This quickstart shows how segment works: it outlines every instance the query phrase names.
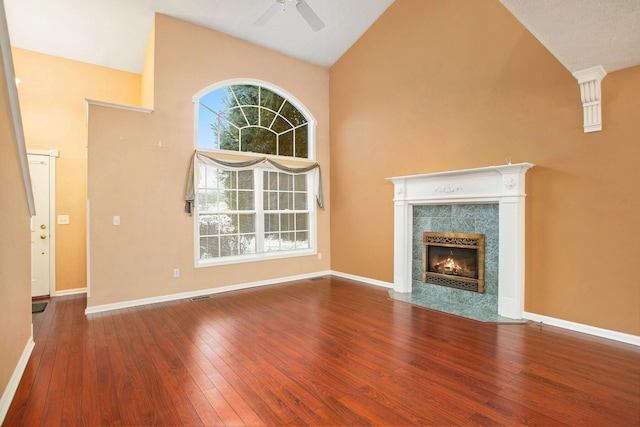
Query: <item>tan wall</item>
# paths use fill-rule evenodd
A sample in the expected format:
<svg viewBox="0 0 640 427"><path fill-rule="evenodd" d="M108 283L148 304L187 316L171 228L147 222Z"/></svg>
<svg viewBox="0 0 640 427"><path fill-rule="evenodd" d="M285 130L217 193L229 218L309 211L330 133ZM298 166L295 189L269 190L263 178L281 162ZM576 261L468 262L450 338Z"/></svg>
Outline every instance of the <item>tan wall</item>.
<svg viewBox="0 0 640 427"><path fill-rule="evenodd" d="M436 0L397 0L382 17L330 70L331 124L332 235L332 270L393 282L393 189L386 177L504 164L508 157L513 162L530 162L537 165L527 173L526 268L525 311L640 336L640 281L636 272L640 253L640 199L636 184L640 181L639 167L640 66L608 74L602 82L604 131L584 135L580 89L575 79L498 1Z"/></svg>
<svg viewBox="0 0 640 427"><path fill-rule="evenodd" d="M10 108L4 66L0 52L0 202L2 217L0 224L0 397L4 393L31 335L30 228L30 218L22 172ZM1 422L4 414L0 414ZM0 22L4 26L4 22Z"/></svg>
<svg viewBox="0 0 640 427"><path fill-rule="evenodd" d="M272 83L289 92L305 105L317 119L317 160L328 172L329 164L329 74L327 70L219 33L158 14L155 21L154 110L151 114L94 106L89 109L89 160L88 193L91 205L90 235L91 273L89 307L132 300L323 271L330 267L329 238L329 205L318 214L320 260L315 256L194 269L194 219L184 213L185 183L188 165L194 149L194 116L193 95L205 87L229 78L252 78ZM329 178L324 180L326 200L330 197ZM112 226L113 215L121 216L121 226ZM175 280L171 274L174 268L181 269L181 277Z"/></svg>
<svg viewBox="0 0 640 427"><path fill-rule="evenodd" d="M95 99L108 102L139 105L141 100L141 75L134 74L14 48L13 52L16 74L21 80L19 91L27 147L31 149L59 149L60 155L56 162L56 215L70 215L70 225L56 225L56 291L84 288L86 284L86 207L86 152L87 128L85 99Z"/></svg>

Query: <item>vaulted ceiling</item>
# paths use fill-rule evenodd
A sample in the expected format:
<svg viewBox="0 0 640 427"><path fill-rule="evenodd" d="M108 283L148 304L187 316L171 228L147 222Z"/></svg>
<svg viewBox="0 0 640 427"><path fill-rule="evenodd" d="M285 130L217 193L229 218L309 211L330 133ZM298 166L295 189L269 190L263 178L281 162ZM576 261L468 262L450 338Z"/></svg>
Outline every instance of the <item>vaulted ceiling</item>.
<svg viewBox="0 0 640 427"><path fill-rule="evenodd" d="M137 73L141 72L148 36L155 12L162 13L225 33L325 67L333 65L395 0L305 0L327 26L318 31L312 30L296 7L296 0L11 0L4 0L12 45L20 48ZM499 0L570 72L600 65L608 72L640 64L640 0ZM255 20L275 2L283 3L264 26L254 25Z"/></svg>

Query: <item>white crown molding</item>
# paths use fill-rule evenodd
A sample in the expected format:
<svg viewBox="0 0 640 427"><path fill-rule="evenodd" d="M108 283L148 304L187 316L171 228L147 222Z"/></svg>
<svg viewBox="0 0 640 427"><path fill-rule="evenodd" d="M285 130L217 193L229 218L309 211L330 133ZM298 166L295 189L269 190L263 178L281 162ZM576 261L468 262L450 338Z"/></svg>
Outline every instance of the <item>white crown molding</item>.
<svg viewBox="0 0 640 427"><path fill-rule="evenodd" d="M580 86L582 105L583 103L583 124L585 133L593 132L602 130L601 99L601 81L607 74L602 65L596 66L574 72L573 76L577 79Z"/></svg>

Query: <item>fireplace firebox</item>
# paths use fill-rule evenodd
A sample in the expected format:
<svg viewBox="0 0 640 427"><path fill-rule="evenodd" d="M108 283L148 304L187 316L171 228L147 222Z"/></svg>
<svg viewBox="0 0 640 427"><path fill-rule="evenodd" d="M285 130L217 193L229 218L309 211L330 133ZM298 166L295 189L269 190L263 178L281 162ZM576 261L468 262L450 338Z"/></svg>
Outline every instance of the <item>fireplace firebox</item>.
<svg viewBox="0 0 640 427"><path fill-rule="evenodd" d="M484 293L484 234L423 232L423 245L422 276L423 282L476 292Z"/></svg>

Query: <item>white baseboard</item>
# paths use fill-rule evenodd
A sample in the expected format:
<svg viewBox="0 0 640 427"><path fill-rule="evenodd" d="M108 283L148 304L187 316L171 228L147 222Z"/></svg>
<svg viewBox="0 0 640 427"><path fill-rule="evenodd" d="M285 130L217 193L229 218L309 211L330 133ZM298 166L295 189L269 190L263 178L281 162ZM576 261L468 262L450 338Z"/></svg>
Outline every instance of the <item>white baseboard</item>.
<svg viewBox="0 0 640 427"><path fill-rule="evenodd" d="M308 279L320 276L332 274L330 270L317 272L268 280L220 287L168 295L120 302L89 307L86 308L85 314L90 314L119 309L144 305L190 298L201 296L257 287L278 284L282 284L286 282L300 280Z"/></svg>
<svg viewBox="0 0 640 427"><path fill-rule="evenodd" d="M116 303L100 305L86 308L85 314L90 314L130 307L171 301L250 288L284 283L286 282L307 279L325 275L331 275L381 287L393 289L393 283L386 282L378 280L331 270L323 271L262 281L246 283L221 287L148 298L127 301ZM523 318L579 332L640 346L640 336L633 335L604 329L527 312L523 312ZM85 292L87 288L67 290L55 294L57 296Z"/></svg>
<svg viewBox="0 0 640 427"><path fill-rule="evenodd" d="M83 288L67 289L65 290L57 291L51 296L63 296L77 294L85 293L87 292L87 288L85 287Z"/></svg>
<svg viewBox="0 0 640 427"><path fill-rule="evenodd" d="M526 319L574 331L588 334L617 341L623 342L634 345L640 346L640 336L633 335L605 329L600 328L555 318L528 312L524 312L522 316Z"/></svg>
<svg viewBox="0 0 640 427"><path fill-rule="evenodd" d="M349 274L336 271L330 271L332 275L343 278L357 281L369 284L386 288L393 288L393 283L386 282L374 279Z"/></svg>
<svg viewBox="0 0 640 427"><path fill-rule="evenodd" d="M540 322L570 330L622 342L640 346L640 336L633 335L586 325L545 316L532 313L524 312L523 318L534 321ZM393 283L390 283L363 277L335 271L331 271L331 274L340 277L379 286L393 289Z"/></svg>
<svg viewBox="0 0 640 427"><path fill-rule="evenodd" d="M35 345L33 338L31 335L28 340L21 356L0 400L0 426L3 423L15 394L32 352Z"/></svg>

